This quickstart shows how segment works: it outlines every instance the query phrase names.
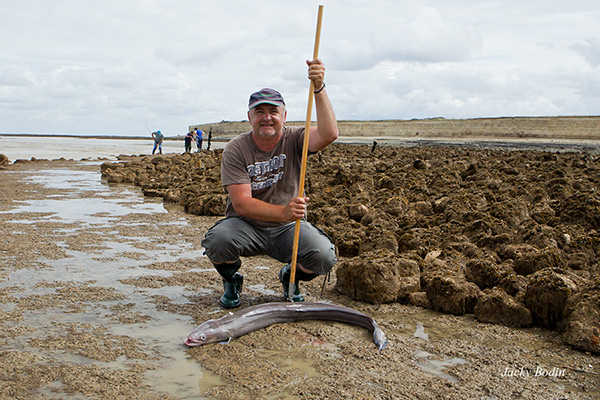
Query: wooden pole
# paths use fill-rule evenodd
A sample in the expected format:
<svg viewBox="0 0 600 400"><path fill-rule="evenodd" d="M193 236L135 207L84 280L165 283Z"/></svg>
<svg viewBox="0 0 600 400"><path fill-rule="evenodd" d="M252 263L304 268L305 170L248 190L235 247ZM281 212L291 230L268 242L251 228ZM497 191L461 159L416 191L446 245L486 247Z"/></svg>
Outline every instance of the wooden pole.
<svg viewBox="0 0 600 400"><path fill-rule="evenodd" d="M314 99L314 83L311 79L308 94L308 103L306 116L302 158L300 179L299 184L298 197L304 197L304 189L306 169L311 121L311 116ZM296 219L295 226L293 248L288 295L291 302L293 295L296 271L300 226L301 219ZM323 12L324 5L319 5L316 31L314 45L313 56L313 60L318 58Z"/></svg>

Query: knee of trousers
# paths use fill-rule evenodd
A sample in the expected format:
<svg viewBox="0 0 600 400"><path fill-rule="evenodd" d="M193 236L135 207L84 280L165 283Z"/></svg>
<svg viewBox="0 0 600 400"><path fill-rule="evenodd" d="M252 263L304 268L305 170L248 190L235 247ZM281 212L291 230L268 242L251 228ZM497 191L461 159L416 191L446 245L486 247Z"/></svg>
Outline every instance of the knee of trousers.
<svg viewBox="0 0 600 400"><path fill-rule="evenodd" d="M316 249L311 250L301 256L299 254L299 263L305 268L317 275L323 275L329 273L337 261L335 249L332 243L331 247L322 250Z"/></svg>
<svg viewBox="0 0 600 400"><path fill-rule="evenodd" d="M216 229L213 227L206 235L201 244L205 249L205 253L212 262L218 264L239 259L241 251L231 239L231 234L225 229Z"/></svg>
<svg viewBox="0 0 600 400"><path fill-rule="evenodd" d="M330 237L321 229L311 224L306 224L300 234L300 241L298 253L298 261L303 267L318 275L323 275L330 272L337 260L335 245Z"/></svg>

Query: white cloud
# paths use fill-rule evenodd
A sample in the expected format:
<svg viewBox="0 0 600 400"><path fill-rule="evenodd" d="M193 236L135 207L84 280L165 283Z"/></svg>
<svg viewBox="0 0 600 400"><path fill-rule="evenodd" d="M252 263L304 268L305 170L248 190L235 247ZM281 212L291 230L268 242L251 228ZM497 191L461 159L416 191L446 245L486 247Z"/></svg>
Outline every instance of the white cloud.
<svg viewBox="0 0 600 400"><path fill-rule="evenodd" d="M304 59L311 58L318 2L286 0L268 3L254 3L241 0L116 1L58 0L54 2L26 0L5 3L0 18L0 34L3 39L0 63L0 132L66 133L147 135L146 125L170 135L182 134L189 124L245 119L248 94L266 85L279 89L287 99L290 119L304 119L308 87ZM573 4L537 0L492 2L427 0L410 2L387 0L328 0L325 5L320 54L326 64L328 91L339 119L404 119L442 116L456 118L510 115L597 115L600 108L600 9L595 1L583 0Z"/></svg>

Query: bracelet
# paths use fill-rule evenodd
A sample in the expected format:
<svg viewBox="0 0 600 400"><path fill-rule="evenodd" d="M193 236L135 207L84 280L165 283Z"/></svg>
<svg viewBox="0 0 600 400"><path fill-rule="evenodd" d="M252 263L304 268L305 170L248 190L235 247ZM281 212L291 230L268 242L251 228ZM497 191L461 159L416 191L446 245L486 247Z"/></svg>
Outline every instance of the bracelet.
<svg viewBox="0 0 600 400"><path fill-rule="evenodd" d="M317 94L321 92L326 86L324 82L323 83L323 84L321 88L315 91L314 90L314 94Z"/></svg>

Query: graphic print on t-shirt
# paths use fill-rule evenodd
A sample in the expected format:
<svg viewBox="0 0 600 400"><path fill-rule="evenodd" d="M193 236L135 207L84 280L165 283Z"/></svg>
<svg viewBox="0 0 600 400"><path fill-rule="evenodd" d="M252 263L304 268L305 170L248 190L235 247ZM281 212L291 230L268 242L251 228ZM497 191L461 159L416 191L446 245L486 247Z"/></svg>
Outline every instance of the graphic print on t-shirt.
<svg viewBox="0 0 600 400"><path fill-rule="evenodd" d="M251 187L253 191L264 189L270 187L282 179L284 174L283 169L286 158L286 154L281 154L274 157L267 161L256 162L256 163L247 166L247 171L251 181Z"/></svg>

